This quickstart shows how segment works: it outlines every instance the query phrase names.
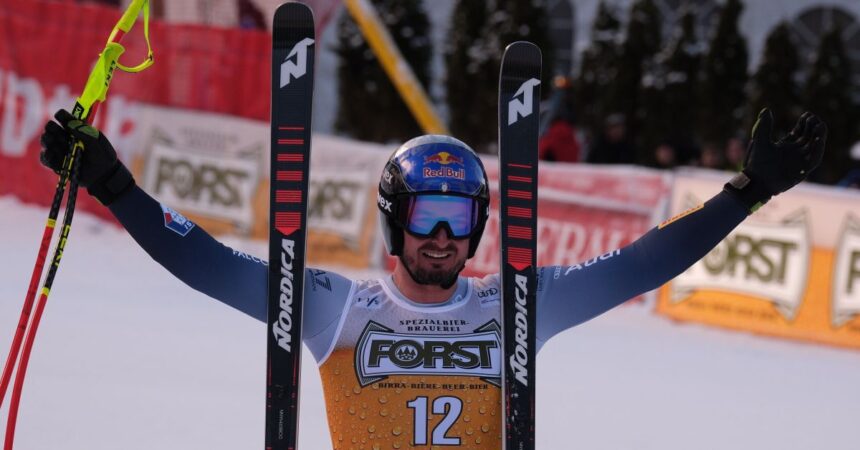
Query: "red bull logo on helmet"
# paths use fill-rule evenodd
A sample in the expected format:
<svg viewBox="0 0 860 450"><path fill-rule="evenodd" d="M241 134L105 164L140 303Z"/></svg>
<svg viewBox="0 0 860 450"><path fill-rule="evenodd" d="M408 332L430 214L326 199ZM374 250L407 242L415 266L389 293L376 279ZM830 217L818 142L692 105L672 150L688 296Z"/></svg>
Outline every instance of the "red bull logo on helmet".
<svg viewBox="0 0 860 450"><path fill-rule="evenodd" d="M424 159L425 164L429 163L434 162L444 165L455 164L463 165L463 161L462 157L452 154L448 152L442 151L426 157Z"/></svg>
<svg viewBox="0 0 860 450"><path fill-rule="evenodd" d="M424 157L423 177L428 178L451 178L461 180L465 180L466 176L465 169L463 168L456 169L448 166L452 164L463 166L463 158L445 151ZM437 163L441 166L437 169L426 166L432 163Z"/></svg>

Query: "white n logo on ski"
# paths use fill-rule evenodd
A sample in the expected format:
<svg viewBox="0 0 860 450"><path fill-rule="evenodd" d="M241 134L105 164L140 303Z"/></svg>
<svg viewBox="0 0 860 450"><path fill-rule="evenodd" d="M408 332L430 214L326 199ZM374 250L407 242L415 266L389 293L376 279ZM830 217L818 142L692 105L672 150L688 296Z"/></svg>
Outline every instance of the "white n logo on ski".
<svg viewBox="0 0 860 450"><path fill-rule="evenodd" d="M282 88L291 82L291 77L297 79L303 76L307 71L308 47L314 44L314 40L310 38L305 38L296 44L280 66L280 87ZM292 56L296 56L295 61L291 61Z"/></svg>
<svg viewBox="0 0 860 450"><path fill-rule="evenodd" d="M508 125L512 125L520 118L524 118L528 116L532 113L534 97L534 88L540 84L540 80L532 78L523 83L516 92L508 104ZM518 96L522 96L522 100L517 99Z"/></svg>

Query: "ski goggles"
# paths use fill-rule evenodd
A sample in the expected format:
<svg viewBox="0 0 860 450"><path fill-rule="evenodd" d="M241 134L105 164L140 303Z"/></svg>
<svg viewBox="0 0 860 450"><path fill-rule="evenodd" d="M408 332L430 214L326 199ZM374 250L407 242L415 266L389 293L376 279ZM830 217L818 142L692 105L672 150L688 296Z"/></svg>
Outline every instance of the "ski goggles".
<svg viewBox="0 0 860 450"><path fill-rule="evenodd" d="M398 207L398 219L401 225L412 235L425 238L434 236L438 231L440 227L446 227L450 238L457 239L471 237L478 225L482 206L478 200L469 197L453 195L433 194L424 194L422 195L411 195L400 199Z"/></svg>

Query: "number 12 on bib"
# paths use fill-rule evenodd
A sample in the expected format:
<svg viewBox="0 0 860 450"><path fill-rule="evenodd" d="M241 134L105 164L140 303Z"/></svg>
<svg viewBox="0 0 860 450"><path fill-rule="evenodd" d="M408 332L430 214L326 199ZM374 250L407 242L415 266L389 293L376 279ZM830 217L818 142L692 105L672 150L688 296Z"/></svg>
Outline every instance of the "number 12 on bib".
<svg viewBox="0 0 860 450"><path fill-rule="evenodd" d="M506 48L502 62L499 87L499 159L501 270L504 354L503 386L504 446L507 450L535 449L535 393L536 267L537 197L538 179L538 139L541 67L541 51L532 43L520 41L511 44Z"/></svg>

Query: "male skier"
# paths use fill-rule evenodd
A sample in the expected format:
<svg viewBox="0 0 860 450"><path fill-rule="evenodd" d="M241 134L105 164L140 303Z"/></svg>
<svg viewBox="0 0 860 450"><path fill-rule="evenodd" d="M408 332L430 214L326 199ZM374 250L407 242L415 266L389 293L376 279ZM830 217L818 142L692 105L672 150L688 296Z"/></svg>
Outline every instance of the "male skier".
<svg viewBox="0 0 860 450"><path fill-rule="evenodd" d="M489 194L486 173L477 154L463 142L447 136L428 135L409 140L391 155L381 175L377 199L386 248L398 258L392 275L377 280L350 280L331 272L306 269L303 339L317 360L322 379L333 448L395 448L443 446L476 449L501 448L500 376L502 343L497 332L501 313L499 275L471 278L458 276L468 258L473 256L487 221ZM825 124L811 113L804 113L788 135L776 142L771 141L772 114L763 109L753 130L745 168L701 207L653 229L628 246L575 266L540 267L537 294L537 348L553 336L592 318L644 292L657 288L699 260L735 227L769 199L802 181L822 160L827 131ZM188 285L265 323L267 317L267 263L222 245L200 228L140 189L103 134L60 110L42 134L42 163L57 172L73 138L85 143L79 182L110 211L149 255Z"/></svg>

